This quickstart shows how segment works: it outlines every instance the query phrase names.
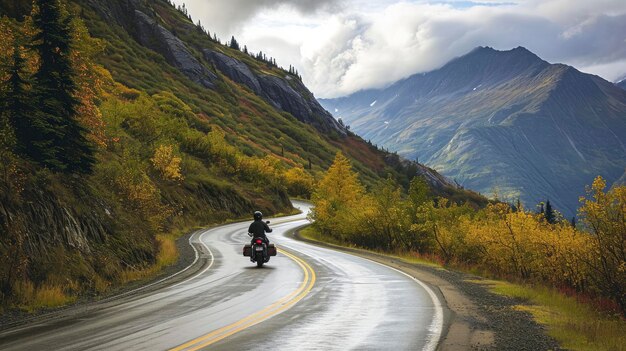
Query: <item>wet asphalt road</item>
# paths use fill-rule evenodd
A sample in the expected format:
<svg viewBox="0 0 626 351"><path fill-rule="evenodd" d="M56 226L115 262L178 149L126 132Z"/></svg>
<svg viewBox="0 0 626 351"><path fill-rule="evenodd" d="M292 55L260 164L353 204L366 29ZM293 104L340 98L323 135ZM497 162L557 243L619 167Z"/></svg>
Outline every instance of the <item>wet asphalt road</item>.
<svg viewBox="0 0 626 351"><path fill-rule="evenodd" d="M284 233L308 223L305 217L309 207L303 203L293 203L303 210L304 214L272 220L271 226L275 231L268 236L279 247L279 254L260 270L241 254L243 244L249 240L246 234L249 223L235 223L196 233L189 239L198 254L193 274L181 274L159 284L165 285L153 291L139 291L114 299L97 303L97 307L69 316L55 318L0 332L0 350L209 350L347 350L434 350L442 332L443 316L438 300L431 289L403 273L371 261L344 253L314 246L288 238Z"/></svg>

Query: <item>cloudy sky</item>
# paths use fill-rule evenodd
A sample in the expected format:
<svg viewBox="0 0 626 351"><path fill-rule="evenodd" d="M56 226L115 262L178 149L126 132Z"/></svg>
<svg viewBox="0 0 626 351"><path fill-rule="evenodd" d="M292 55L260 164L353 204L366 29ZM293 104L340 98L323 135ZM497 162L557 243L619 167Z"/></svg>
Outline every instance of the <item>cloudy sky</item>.
<svg viewBox="0 0 626 351"><path fill-rule="evenodd" d="M431 70L439 67L452 58L465 54L477 46L490 46L504 51L522 45L548 61L570 64L585 72L597 74L608 80L614 81L626 77L626 0L479 0L475 1L447 0L442 1L344 0L173 0L178 4L185 3L194 21L200 21L211 33L215 32L224 41L234 35L239 42L255 52L260 50L276 58L278 64L285 67L293 65L298 69L308 87L319 97L338 97L363 89L384 86L412 74Z"/></svg>

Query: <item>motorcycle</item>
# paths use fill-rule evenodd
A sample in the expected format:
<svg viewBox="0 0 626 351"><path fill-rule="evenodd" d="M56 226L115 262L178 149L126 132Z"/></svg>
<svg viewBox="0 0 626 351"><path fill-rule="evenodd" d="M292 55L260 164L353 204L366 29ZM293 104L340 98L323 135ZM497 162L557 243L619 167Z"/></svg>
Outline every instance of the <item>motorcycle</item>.
<svg viewBox="0 0 626 351"><path fill-rule="evenodd" d="M251 261L257 264L259 268L269 261L271 256L277 256L277 250L274 244L267 244L261 237L257 237L253 239L252 244L245 244L243 250L243 256L247 257L251 257ZM247 234L251 237L253 236L252 232ZM265 223L269 224L269 220Z"/></svg>

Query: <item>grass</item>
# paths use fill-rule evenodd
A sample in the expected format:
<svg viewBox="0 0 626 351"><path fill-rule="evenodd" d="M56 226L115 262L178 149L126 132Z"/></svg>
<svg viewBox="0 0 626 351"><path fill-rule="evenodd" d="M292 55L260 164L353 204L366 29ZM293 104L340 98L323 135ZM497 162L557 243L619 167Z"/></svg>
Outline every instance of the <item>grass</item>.
<svg viewBox="0 0 626 351"><path fill-rule="evenodd" d="M621 351L626 350L626 321L616 316L611 316L596 310L590 305L579 302L573 297L567 296L552 288L537 286L520 285L501 281L488 281L492 291L499 294L521 299L529 304L516 305L516 309L531 313L537 322L547 327L548 334L557 340L562 347L573 350L598 351Z"/></svg>
<svg viewBox="0 0 626 351"><path fill-rule="evenodd" d="M157 274L164 268L175 263L178 258L178 252L175 241L179 235L173 234L158 234L156 237L159 247L159 251L158 251L155 264L144 268L136 269L128 269L121 272L120 279L123 283L150 278Z"/></svg>
<svg viewBox="0 0 626 351"><path fill-rule="evenodd" d="M425 257L415 253L405 252L391 253L367 249L346 243L333 237L325 235L316 230L314 226L308 226L298 231L300 236L308 240L359 250L366 252L374 253L401 260L407 263L416 264L420 264L436 268L442 268L442 265L438 263L434 257Z"/></svg>
<svg viewBox="0 0 626 351"><path fill-rule="evenodd" d="M178 252L175 241L174 237L170 235L157 235L157 240L160 246L159 252L157 256L157 265L159 269L173 264L177 261L178 257Z"/></svg>
<svg viewBox="0 0 626 351"><path fill-rule="evenodd" d="M51 308L65 305L74 301L76 297L70 296L64 291L64 287L57 285L45 283L40 286L35 286L31 281L27 280L15 284L13 287L14 293L20 297L17 307L23 310L30 312L43 308Z"/></svg>
<svg viewBox="0 0 626 351"><path fill-rule="evenodd" d="M304 239L320 242L341 246L349 246L333 237L323 235L312 226L308 226L298 231L300 235Z"/></svg>

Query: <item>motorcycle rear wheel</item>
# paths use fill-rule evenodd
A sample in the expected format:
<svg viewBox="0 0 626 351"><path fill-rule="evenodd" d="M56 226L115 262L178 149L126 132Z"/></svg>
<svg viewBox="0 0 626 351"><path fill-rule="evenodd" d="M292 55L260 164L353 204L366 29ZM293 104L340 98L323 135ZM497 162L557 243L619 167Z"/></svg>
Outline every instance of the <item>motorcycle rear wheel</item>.
<svg viewBox="0 0 626 351"><path fill-rule="evenodd" d="M257 253L255 258L257 266L259 268L263 266L264 262L263 254L261 253Z"/></svg>

